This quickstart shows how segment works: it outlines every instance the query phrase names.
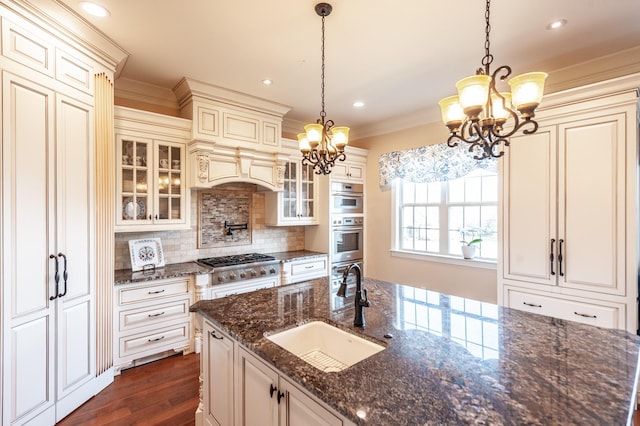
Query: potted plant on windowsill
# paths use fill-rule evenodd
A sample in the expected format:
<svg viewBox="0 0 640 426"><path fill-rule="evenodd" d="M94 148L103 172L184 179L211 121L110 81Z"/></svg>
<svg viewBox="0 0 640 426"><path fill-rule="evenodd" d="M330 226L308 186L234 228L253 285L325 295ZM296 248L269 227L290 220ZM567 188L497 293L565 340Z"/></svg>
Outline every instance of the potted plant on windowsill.
<svg viewBox="0 0 640 426"><path fill-rule="evenodd" d="M482 238L474 238L476 231L474 230L460 230L463 240L460 240L463 257L465 259L472 259L475 257L476 245L482 242ZM471 238L468 242L465 235L467 232L471 232Z"/></svg>

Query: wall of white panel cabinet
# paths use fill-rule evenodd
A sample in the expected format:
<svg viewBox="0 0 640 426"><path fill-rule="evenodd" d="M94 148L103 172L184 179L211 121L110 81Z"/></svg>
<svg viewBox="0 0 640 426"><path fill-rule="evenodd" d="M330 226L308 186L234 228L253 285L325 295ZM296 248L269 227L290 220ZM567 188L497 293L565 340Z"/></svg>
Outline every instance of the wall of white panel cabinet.
<svg viewBox="0 0 640 426"><path fill-rule="evenodd" d="M95 155L94 78L97 73L113 78L113 70L105 65L109 60L84 47L81 34L73 33L74 44L68 44L67 29L50 16L65 17L72 23L77 17L69 16L54 2L43 2L23 8L20 2L4 2L0 5L2 54L0 58L2 85L1 217L0 227L2 260L0 264L2 318L1 423L5 425L54 424L112 381L113 372L96 370L95 178L94 173Z"/></svg>
<svg viewBox="0 0 640 426"><path fill-rule="evenodd" d="M536 118L541 126L535 134L513 137L502 163L502 249L500 258L498 298L501 303L511 307L590 324L636 332L637 312L636 304L638 263L637 258L637 204L638 136L636 83L632 79L601 84L586 88L550 98L553 105L541 111Z"/></svg>

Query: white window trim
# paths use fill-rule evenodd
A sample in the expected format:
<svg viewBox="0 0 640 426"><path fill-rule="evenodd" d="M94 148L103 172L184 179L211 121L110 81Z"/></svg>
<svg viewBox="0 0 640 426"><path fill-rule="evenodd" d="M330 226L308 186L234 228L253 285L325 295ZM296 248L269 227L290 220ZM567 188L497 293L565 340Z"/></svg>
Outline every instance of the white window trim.
<svg viewBox="0 0 640 426"><path fill-rule="evenodd" d="M390 249L391 256L401 258L440 263L467 267L481 269L497 270L497 260L488 260L480 258L469 259L465 259L455 256L448 256L448 255L408 251L394 248L399 246L399 240L397 219L397 196L399 189L400 181L395 181L391 190L391 237L392 249Z"/></svg>

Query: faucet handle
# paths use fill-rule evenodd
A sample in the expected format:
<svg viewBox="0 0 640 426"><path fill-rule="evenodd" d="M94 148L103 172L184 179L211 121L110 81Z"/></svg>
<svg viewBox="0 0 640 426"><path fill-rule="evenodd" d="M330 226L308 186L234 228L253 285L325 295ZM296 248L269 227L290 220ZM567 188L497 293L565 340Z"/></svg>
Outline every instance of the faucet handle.
<svg viewBox="0 0 640 426"><path fill-rule="evenodd" d="M359 302L360 306L366 307L370 307L371 306L371 302L368 299L367 295L367 291L366 289L362 289L362 296Z"/></svg>

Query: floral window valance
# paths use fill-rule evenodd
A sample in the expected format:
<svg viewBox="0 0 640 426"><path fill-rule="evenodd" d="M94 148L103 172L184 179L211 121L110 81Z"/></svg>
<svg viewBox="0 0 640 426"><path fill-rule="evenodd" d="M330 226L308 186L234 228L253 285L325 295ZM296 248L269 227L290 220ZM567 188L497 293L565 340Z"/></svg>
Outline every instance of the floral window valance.
<svg viewBox="0 0 640 426"><path fill-rule="evenodd" d="M478 168L497 171L497 158L491 158L480 160L473 159L473 154L468 151L468 147L459 145L452 148L445 143L424 146L407 150L390 152L379 156L379 183L381 187L389 187L395 178L399 178L416 183L425 183L452 180L464 176Z"/></svg>

